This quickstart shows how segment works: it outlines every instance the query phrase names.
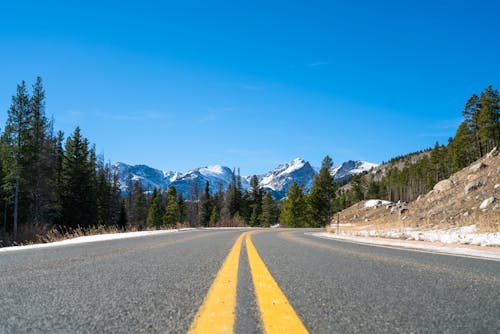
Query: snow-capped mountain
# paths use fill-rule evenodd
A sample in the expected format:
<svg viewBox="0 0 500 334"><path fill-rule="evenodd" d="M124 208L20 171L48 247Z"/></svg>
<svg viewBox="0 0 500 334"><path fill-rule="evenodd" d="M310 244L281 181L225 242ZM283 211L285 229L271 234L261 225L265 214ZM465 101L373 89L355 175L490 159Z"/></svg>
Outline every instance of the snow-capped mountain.
<svg viewBox="0 0 500 334"><path fill-rule="evenodd" d="M264 189L272 192L275 198L284 198L288 189L294 182L304 187L305 191L311 188L313 179L317 173L315 169L306 161L300 158L297 158L287 163L281 164L274 169L274 170L262 175L258 176L260 186Z"/></svg>
<svg viewBox="0 0 500 334"><path fill-rule="evenodd" d="M203 191L206 183L208 181L210 186L210 190L212 194L218 191L220 185L224 191L226 190L232 181L233 176L233 172L230 168L218 165L213 166L203 167L191 170L183 174L179 173L176 177L172 179L170 184L176 187L177 191L182 192L185 197L188 198L193 196L192 192L196 190L201 195ZM242 177L242 189L248 189L248 182Z"/></svg>
<svg viewBox="0 0 500 334"><path fill-rule="evenodd" d="M354 161L350 160L337 167L332 168L331 173L335 180L338 181L344 180L353 176L370 170L373 168L379 166L376 164L364 161Z"/></svg>
<svg viewBox="0 0 500 334"><path fill-rule="evenodd" d="M114 165L118 171L119 179L120 183L120 187L122 191L126 191L129 178L135 183L135 181L141 181L142 187L146 190L150 189L151 190L155 188L166 189L170 183L170 179L174 173L170 172L165 173L160 170L155 169L145 165L137 165L133 166L123 163L119 162Z"/></svg>
<svg viewBox="0 0 500 334"><path fill-rule="evenodd" d="M192 197L195 190L202 194L206 181L209 181L211 193L215 193L221 186L225 192L233 178L233 172L230 168L218 165L197 168L184 173L168 171L164 172L144 165L133 166L117 162L116 166L118 170L121 189L125 193L129 179L140 182L145 190L151 190L157 187L165 191L171 184L187 198ZM262 175L258 175L259 185L264 189L272 193L274 198L281 199L285 197L288 189L294 182L304 187L306 191L311 189L314 178L320 169L312 167L310 163L299 157L289 162L278 165L274 170ZM348 161L337 167L332 168L331 173L335 180L339 181L369 170L378 165L363 161ZM251 176L241 178L243 190L248 188Z"/></svg>
<svg viewBox="0 0 500 334"><path fill-rule="evenodd" d="M185 198L189 198L191 192L197 191L201 194L205 186L206 181L209 181L211 193L215 193L218 189L220 184L225 191L232 180L233 174L232 170L227 167L217 165L197 168L184 173L168 171L164 172L144 165L137 165L133 166L120 162L115 165L118 169L120 185L121 190L125 192L127 188L128 180L132 178L132 182L140 181L143 187L147 191L156 188L165 190L171 185L175 186L177 191L182 193ZM246 179L242 177L242 189L248 189L248 183Z"/></svg>

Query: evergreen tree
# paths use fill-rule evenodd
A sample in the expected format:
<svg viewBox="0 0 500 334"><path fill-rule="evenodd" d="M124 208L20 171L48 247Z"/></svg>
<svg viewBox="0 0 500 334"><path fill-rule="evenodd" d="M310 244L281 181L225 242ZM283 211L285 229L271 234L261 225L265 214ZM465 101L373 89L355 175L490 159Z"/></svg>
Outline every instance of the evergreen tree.
<svg viewBox="0 0 500 334"><path fill-rule="evenodd" d="M67 227L74 228L78 226L84 228L97 225L97 212L95 190L95 164L88 147L88 141L81 136L81 132L78 126L72 135L67 140L65 148L65 154L63 158L61 175L62 183L61 206L62 204L62 224Z"/></svg>
<svg viewBox="0 0 500 334"><path fill-rule="evenodd" d="M216 206L213 206L211 214L209 223L209 227L213 227L217 226L218 223L220 219L220 216L219 211Z"/></svg>
<svg viewBox="0 0 500 334"><path fill-rule="evenodd" d="M127 226L127 215L125 201L122 199L120 202L120 209L117 225L120 229L125 230Z"/></svg>
<svg viewBox="0 0 500 334"><path fill-rule="evenodd" d="M177 199L177 195L176 188L172 185L168 187L167 196L167 202L164 216L163 217L163 223L168 226L172 227L176 225L175 224L180 222L180 212L178 203Z"/></svg>
<svg viewBox="0 0 500 334"><path fill-rule="evenodd" d="M335 192L336 191L333 178L330 173L333 163L331 158L328 156L324 158L319 174L314 177L313 186L310 193L308 202L309 204L312 222L312 226L321 227L329 224L333 213L334 206Z"/></svg>
<svg viewBox="0 0 500 334"><path fill-rule="evenodd" d="M305 227L309 226L309 222L308 209L306 198L301 187L294 182L290 187L288 191L288 196L284 201L280 217L280 220L283 225L287 227Z"/></svg>
<svg viewBox="0 0 500 334"><path fill-rule="evenodd" d="M30 163L29 164L28 172L30 176L27 186L29 190L31 207L30 219L33 224L47 223L54 215L56 197L54 193L54 188L56 185L55 174L56 160L56 152L53 145L55 139L51 137L51 126L45 115L45 92L43 88L41 77L37 77L36 82L33 86L33 92L29 102L30 106L29 142L28 145Z"/></svg>
<svg viewBox="0 0 500 334"><path fill-rule="evenodd" d="M262 188L260 188L259 182L257 176L253 175L250 182L250 198L249 203L250 201L251 214L249 222L251 226L258 226L261 224L262 206L262 201L263 193Z"/></svg>
<svg viewBox="0 0 500 334"><path fill-rule="evenodd" d="M142 229L147 225L147 219L149 207L148 204L148 200L144 193L144 189L139 181L136 181L134 184L132 199L132 205L130 209L130 216L129 220L132 226Z"/></svg>
<svg viewBox="0 0 500 334"><path fill-rule="evenodd" d="M227 220L232 218L237 214L241 217L240 211L241 211L242 194L241 187L241 177L235 174L234 169L232 175L232 180L228 188L226 193L224 206L223 211L223 219Z"/></svg>
<svg viewBox="0 0 500 334"><path fill-rule="evenodd" d="M457 129L453 143L453 168L454 172L456 172L468 165L472 162L473 150L472 144L473 140L473 135L468 126L467 122L463 121Z"/></svg>
<svg viewBox="0 0 500 334"><path fill-rule="evenodd" d="M209 225L211 213L212 213L212 204L213 204L211 195L210 194L210 186L208 181L206 181L204 192L200 200L199 205L200 206L199 213L200 217L199 220L201 224L201 225L206 227Z"/></svg>
<svg viewBox="0 0 500 334"><path fill-rule="evenodd" d="M261 225L264 227L268 227L274 225L278 222L279 213L275 201L274 201L270 192L267 192L264 197L262 203Z"/></svg>
<svg viewBox="0 0 500 334"><path fill-rule="evenodd" d="M8 114L8 118L3 136L4 146L4 168L5 178L3 187L5 192L9 193L13 203L13 223L12 227L13 239L17 238L18 225L20 220L26 220L27 209L25 205L20 207L20 203L27 203L26 195L26 191L22 189L26 184L27 168L29 161L28 149L30 125L30 113L29 96L27 92L25 82L23 81L17 87L17 91L16 95L12 97L12 102Z"/></svg>
<svg viewBox="0 0 500 334"><path fill-rule="evenodd" d="M155 188L152 195L151 204L147 218L147 224L149 227L159 229L163 224L163 219L165 212L162 196L160 191Z"/></svg>
<svg viewBox="0 0 500 334"><path fill-rule="evenodd" d="M478 155L473 157L472 160L476 159L484 154L484 150L481 144L479 133L479 128L480 126L478 121L479 117L480 106L479 97L475 94L473 94L466 103L466 104L462 113L464 118L468 125L469 130L472 132L472 141L475 148L475 151L479 153Z"/></svg>
<svg viewBox="0 0 500 334"><path fill-rule="evenodd" d="M185 201L181 192L179 192L177 196L177 200L179 212L179 221L180 223L184 223L186 220L187 213L187 209Z"/></svg>
<svg viewBox="0 0 500 334"><path fill-rule="evenodd" d="M480 94L479 103L479 111L477 120L479 140L482 148L484 148L484 152L482 152L481 156L492 149L494 147L500 145L500 127L499 123L500 107L500 100L498 91L489 86Z"/></svg>

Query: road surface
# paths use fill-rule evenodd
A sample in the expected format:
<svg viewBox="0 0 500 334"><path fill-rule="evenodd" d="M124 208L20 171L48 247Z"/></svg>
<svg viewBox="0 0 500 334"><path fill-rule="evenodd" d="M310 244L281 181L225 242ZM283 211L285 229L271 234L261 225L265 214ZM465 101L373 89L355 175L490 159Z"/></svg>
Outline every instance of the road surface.
<svg viewBox="0 0 500 334"><path fill-rule="evenodd" d="M218 330L239 333L260 333L283 329L314 333L500 333L500 262L371 246L321 239L305 234L305 230L268 229L264 230L196 230L162 235L58 247L0 253L0 333L212 333Z"/></svg>

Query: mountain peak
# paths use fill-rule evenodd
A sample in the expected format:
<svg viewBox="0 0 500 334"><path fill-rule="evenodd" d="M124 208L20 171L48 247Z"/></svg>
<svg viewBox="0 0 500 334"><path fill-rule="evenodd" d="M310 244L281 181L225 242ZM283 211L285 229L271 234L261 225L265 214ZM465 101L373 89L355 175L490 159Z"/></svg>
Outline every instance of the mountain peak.
<svg viewBox="0 0 500 334"><path fill-rule="evenodd" d="M122 163L117 164L122 191L126 190L128 179L140 181L145 189L158 188L164 190L173 184L186 198L196 188L200 193L208 180L211 192L214 193L221 185L225 190L233 179L233 170L225 166L219 165L213 165L192 169L184 173L169 171L164 172L144 165L133 166ZM312 167L309 162L302 158L298 157L290 161L279 165L273 170L265 174L258 176L260 186L267 191L271 192L275 198L280 199L285 197L289 187L294 183L301 185L307 192L312 186L313 181L319 170ZM370 162L349 160L330 171L335 180L342 180L371 169L377 165ZM248 189L250 177L242 177L242 189Z"/></svg>

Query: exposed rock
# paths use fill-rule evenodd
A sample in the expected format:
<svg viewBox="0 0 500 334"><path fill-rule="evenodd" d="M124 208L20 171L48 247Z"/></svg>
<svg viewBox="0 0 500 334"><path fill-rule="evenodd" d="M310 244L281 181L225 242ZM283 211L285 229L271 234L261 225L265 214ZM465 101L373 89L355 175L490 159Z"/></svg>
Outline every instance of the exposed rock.
<svg viewBox="0 0 500 334"><path fill-rule="evenodd" d="M486 156L487 158L491 158L496 156L498 154L498 150L497 147L494 147Z"/></svg>
<svg viewBox="0 0 500 334"><path fill-rule="evenodd" d="M500 188L500 184L495 184L494 189L499 189Z"/></svg>
<svg viewBox="0 0 500 334"><path fill-rule="evenodd" d="M469 183L465 186L464 192L465 190L465 194L469 194L471 192L476 190L485 184L481 183L483 182L478 181L474 181Z"/></svg>
<svg viewBox="0 0 500 334"><path fill-rule="evenodd" d="M434 187L433 190L439 192L448 191L446 190L452 189L454 185L452 181L448 179L438 182Z"/></svg>
<svg viewBox="0 0 500 334"><path fill-rule="evenodd" d="M482 210L484 210L490 206L491 204L495 202L496 198L495 197L491 197L489 198L484 200L481 204L479 208Z"/></svg>
<svg viewBox="0 0 500 334"><path fill-rule="evenodd" d="M475 173L484 168L488 166L482 162L478 162L480 163L475 164L470 167L469 166L469 170L473 173Z"/></svg>

